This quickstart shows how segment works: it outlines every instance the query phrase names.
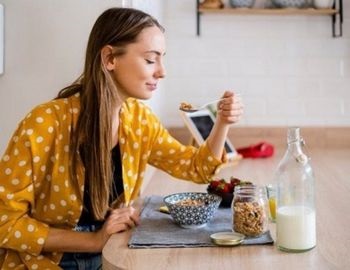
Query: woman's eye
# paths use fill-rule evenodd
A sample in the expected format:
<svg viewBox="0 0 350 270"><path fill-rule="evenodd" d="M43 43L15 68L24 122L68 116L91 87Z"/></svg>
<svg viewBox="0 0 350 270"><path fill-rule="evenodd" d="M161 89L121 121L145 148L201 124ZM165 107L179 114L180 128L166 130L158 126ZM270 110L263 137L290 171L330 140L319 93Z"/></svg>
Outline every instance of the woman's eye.
<svg viewBox="0 0 350 270"><path fill-rule="evenodd" d="M149 64L154 64L156 62L146 59L145 59L148 65Z"/></svg>

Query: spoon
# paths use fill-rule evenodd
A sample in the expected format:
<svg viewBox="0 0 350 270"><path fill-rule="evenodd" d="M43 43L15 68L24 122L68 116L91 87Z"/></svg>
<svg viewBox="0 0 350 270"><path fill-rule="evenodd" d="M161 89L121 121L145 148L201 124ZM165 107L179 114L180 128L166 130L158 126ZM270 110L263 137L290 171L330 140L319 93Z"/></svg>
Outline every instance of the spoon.
<svg viewBox="0 0 350 270"><path fill-rule="evenodd" d="M190 113L199 111L205 109L209 106L209 105L218 103L222 98L219 99L215 100L214 100L204 104L202 106L196 107L195 107L189 103L185 102L182 102L180 105L179 109L182 111ZM235 97L239 97L242 95L238 93L239 94L235 94Z"/></svg>
<svg viewBox="0 0 350 270"><path fill-rule="evenodd" d="M208 106L212 104L218 103L221 99L221 98L207 103L206 103L199 107L195 107L192 105L188 103L184 102L181 103L179 109L185 112L194 112L199 111L204 109Z"/></svg>

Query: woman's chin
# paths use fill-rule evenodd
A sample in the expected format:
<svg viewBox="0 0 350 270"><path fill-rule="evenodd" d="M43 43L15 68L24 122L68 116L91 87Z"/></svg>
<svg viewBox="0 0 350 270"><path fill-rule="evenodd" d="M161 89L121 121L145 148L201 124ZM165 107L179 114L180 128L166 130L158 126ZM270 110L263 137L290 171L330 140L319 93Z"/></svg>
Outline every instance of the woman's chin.
<svg viewBox="0 0 350 270"><path fill-rule="evenodd" d="M151 92L147 93L140 95L137 97L136 98L143 100L147 100L152 98L153 94L154 93Z"/></svg>

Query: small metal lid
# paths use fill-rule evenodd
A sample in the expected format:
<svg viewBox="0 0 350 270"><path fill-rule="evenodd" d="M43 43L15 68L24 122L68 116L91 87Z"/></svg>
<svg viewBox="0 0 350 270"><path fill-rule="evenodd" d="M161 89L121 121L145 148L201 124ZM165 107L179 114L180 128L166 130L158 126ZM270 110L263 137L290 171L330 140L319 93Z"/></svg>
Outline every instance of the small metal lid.
<svg viewBox="0 0 350 270"><path fill-rule="evenodd" d="M220 232L210 235L211 240L217 245L224 246L234 246L238 245L242 243L245 237L244 235L239 233L233 232Z"/></svg>

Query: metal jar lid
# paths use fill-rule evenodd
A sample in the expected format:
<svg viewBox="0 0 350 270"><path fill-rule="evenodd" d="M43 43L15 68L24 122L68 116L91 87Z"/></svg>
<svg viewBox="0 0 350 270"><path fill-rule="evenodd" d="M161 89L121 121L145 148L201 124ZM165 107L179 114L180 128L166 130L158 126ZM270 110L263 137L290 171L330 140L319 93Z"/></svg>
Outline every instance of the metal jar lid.
<svg viewBox="0 0 350 270"><path fill-rule="evenodd" d="M226 246L235 246L241 244L244 240L245 236L242 234L234 232L219 232L211 235L210 236L211 239L213 243L217 244L215 245Z"/></svg>

